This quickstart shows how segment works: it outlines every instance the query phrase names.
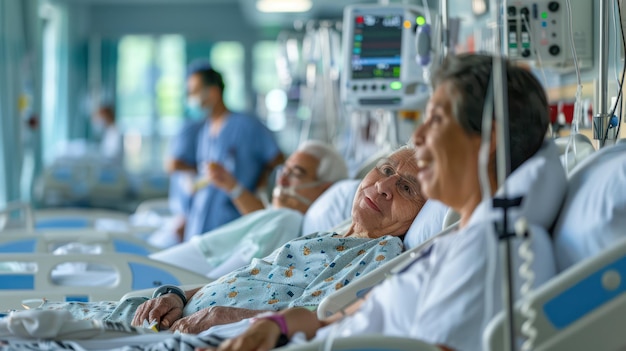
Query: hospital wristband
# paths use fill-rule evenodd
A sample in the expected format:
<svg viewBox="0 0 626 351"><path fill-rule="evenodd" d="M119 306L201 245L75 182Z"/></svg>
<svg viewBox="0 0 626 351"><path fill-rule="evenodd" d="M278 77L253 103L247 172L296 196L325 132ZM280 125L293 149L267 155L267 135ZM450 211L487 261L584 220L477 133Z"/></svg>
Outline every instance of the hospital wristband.
<svg viewBox="0 0 626 351"><path fill-rule="evenodd" d="M238 182L228 193L229 198L233 200L237 199L243 192L244 189Z"/></svg>
<svg viewBox="0 0 626 351"><path fill-rule="evenodd" d="M183 290L176 286L172 285L163 285L159 287L154 291L152 298L157 298L164 295L171 293L176 295L181 298L184 307L188 303L187 299Z"/></svg>

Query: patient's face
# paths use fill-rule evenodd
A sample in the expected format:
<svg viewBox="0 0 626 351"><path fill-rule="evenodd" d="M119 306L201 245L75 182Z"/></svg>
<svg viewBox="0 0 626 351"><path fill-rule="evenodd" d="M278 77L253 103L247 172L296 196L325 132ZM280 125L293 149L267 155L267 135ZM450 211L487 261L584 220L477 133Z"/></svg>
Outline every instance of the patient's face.
<svg viewBox="0 0 626 351"><path fill-rule="evenodd" d="M316 157L306 153L297 151L287 159L282 169L277 175L276 185L279 185L285 188L292 188L295 193L307 200L306 202L313 202L329 186L326 184L313 184L318 181L317 172L319 161ZM304 213L308 209L309 205L296 197L285 194L278 196L274 196L272 201L275 208L289 208L298 210Z"/></svg>
<svg viewBox="0 0 626 351"><path fill-rule="evenodd" d="M426 118L423 124L417 128L413 136L416 147L416 156L419 167L417 175L420 182L422 192L431 199L436 199L457 210L470 199L481 195L477 176L478 172L477 168L481 139L479 135L471 135L466 132L456 118L452 106L452 100L457 96L457 92L450 83L442 83L434 92L427 106L426 113Z"/></svg>
<svg viewBox="0 0 626 351"><path fill-rule="evenodd" d="M366 232L369 237L379 237L385 235L401 235L405 234L415 217L426 201L419 191L419 185L415 176L417 169L416 160L412 149L403 149L392 154L389 158L381 160L373 170L368 173L359 186L354 200L352 214L356 232Z"/></svg>

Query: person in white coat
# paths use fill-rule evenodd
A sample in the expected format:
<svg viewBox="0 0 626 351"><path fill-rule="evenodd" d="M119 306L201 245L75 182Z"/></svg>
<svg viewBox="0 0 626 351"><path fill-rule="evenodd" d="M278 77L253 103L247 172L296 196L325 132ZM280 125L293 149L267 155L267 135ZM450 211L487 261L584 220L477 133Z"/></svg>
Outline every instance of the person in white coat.
<svg viewBox="0 0 626 351"><path fill-rule="evenodd" d="M92 118L92 124L95 132L100 138L100 155L106 160L114 162L122 165L123 163L124 152L123 147L123 137L116 125L116 119L114 107L109 105L101 105L96 110Z"/></svg>

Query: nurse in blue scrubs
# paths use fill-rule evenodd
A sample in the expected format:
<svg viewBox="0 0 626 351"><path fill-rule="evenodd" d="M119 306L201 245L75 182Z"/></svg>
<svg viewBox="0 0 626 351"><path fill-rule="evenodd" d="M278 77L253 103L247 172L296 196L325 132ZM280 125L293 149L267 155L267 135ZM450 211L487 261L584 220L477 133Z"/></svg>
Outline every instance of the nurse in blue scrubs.
<svg viewBox="0 0 626 351"><path fill-rule="evenodd" d="M195 164L189 165L179 162L171 165L171 169L179 171L195 171L197 175L190 207L184 226L184 240L218 227L237 218L241 215L233 203L242 193L243 188L255 193L259 184L263 184L271 169L283 162L284 158L272 134L259 119L251 115L229 111L223 100L224 83L220 73L209 67L201 66L189 74L187 82L189 108L197 114L205 117L197 130L192 129L190 139L197 132L195 144ZM211 164L219 164L237 179L237 185L229 190L223 190L211 184L206 175Z"/></svg>

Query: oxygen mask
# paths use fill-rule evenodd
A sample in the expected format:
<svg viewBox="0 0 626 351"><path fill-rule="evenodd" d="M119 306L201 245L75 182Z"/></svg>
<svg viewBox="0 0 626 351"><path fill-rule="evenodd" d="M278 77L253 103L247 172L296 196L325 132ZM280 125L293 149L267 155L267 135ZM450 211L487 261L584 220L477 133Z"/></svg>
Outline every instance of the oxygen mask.
<svg viewBox="0 0 626 351"><path fill-rule="evenodd" d="M272 193L273 198L277 199L289 197L307 206L309 206L313 201L298 193L298 190L302 189L313 188L325 183L325 181L315 180L317 181L306 181L307 175L303 173L302 168L297 166L293 168L284 165L277 168L275 186ZM283 182L285 177L289 182ZM286 183L288 185L282 185Z"/></svg>
<svg viewBox="0 0 626 351"><path fill-rule="evenodd" d="M297 190L316 187L326 182L322 181L313 181L311 182L295 185L282 186L277 183L273 190L272 194L273 198L290 197L305 205L309 206L313 201L304 196L297 193Z"/></svg>

